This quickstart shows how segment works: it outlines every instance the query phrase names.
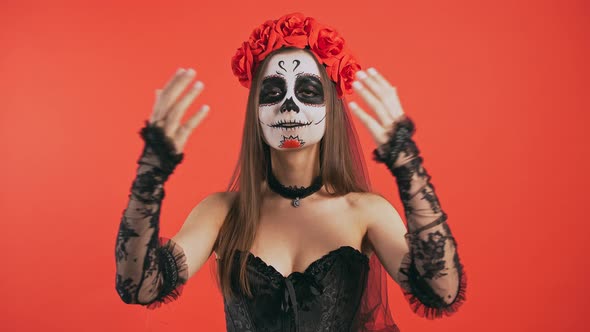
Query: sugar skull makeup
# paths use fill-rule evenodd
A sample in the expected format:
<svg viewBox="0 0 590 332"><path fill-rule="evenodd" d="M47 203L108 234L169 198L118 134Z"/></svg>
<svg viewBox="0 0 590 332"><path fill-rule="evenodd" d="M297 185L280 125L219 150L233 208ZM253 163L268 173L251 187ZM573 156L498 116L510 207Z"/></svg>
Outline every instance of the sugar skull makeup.
<svg viewBox="0 0 590 332"><path fill-rule="evenodd" d="M262 75L262 83L259 98L259 119L266 144L276 149L296 149L319 142L325 133L325 123L326 109L323 86L321 82L319 69L311 54L301 50L293 50L272 56L268 65Z"/></svg>

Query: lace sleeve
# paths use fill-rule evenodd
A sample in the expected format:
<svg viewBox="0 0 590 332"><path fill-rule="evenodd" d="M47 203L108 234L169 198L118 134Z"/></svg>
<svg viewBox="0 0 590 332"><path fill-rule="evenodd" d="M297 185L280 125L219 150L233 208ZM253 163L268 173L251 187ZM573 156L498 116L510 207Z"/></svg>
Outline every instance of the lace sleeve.
<svg viewBox="0 0 590 332"><path fill-rule="evenodd" d="M161 206L164 196L164 183L183 158L183 154L175 154L172 142L168 140L161 128L151 125L147 122L139 133L146 144L138 161L137 175L131 186L128 205L123 213L118 232L115 249L116 269L116 290L124 303L146 305L150 310L179 297L182 291L182 286L188 280L188 272L185 255L181 247L168 238L159 237L159 219Z"/></svg>
<svg viewBox="0 0 590 332"><path fill-rule="evenodd" d="M373 151L374 160L385 164L395 177L406 217L408 232L405 236L410 250L405 256L399 271L399 282L413 311L423 317L432 319L453 314L465 300L466 278L457 251L457 244L447 223L447 216L441 207L433 185L430 181L431 177L423 166L423 159L418 148L411 137L416 130L413 121L406 115L392 129L389 141Z"/></svg>

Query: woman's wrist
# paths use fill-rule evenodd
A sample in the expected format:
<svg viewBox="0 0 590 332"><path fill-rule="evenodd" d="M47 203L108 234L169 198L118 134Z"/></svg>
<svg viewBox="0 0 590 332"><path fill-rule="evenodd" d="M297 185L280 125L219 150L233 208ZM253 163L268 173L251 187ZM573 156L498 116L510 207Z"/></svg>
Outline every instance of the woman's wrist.
<svg viewBox="0 0 590 332"><path fill-rule="evenodd" d="M412 138L412 136L415 132L415 125L412 119L406 115L405 115L402 120L396 122L390 132L388 141L380 145L373 150L373 159L374 161L386 164L388 168L392 171L402 166L415 157L419 155L420 152Z"/></svg>
<svg viewBox="0 0 590 332"><path fill-rule="evenodd" d="M156 167L164 173L167 177L173 172L177 165L181 163L184 157L184 153L177 153L173 142L165 134L164 130L160 127L150 124L146 119L145 125L140 131L139 133L145 143L140 161L143 159L149 159L154 167ZM153 165L154 161L154 157L157 165Z"/></svg>

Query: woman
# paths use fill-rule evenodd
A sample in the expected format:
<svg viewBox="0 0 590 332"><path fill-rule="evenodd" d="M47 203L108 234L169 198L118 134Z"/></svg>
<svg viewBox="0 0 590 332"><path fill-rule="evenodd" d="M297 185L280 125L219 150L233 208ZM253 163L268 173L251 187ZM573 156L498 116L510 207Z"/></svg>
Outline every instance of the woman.
<svg viewBox="0 0 590 332"><path fill-rule="evenodd" d="M180 69L157 95L152 115L140 132L145 144L128 204L120 224L116 248L117 277L116 288L123 301L155 307L177 298L188 279L215 253L217 258L218 281L223 295L228 331L399 331L391 317L381 277L385 272L401 286L414 311L428 319L452 314L464 300L465 278L449 227L412 136L415 124L403 112L394 88L374 68L362 71L335 30L299 13L294 13L262 24L238 50L232 60L232 70L243 85L250 88L239 164L228 191L209 195L193 209L179 232L171 239L159 238L159 214L164 194L163 185L183 158L182 150L191 132L203 120L209 109L206 105L181 126L180 119L202 90L204 83L197 81L184 96L179 97L195 76L195 71ZM376 114L374 119L353 101L348 105L370 131L377 145L374 154L375 161L384 163L396 178L407 221L407 229L398 213L384 198L370 191L353 125L344 102L344 95L352 91L357 92Z"/></svg>

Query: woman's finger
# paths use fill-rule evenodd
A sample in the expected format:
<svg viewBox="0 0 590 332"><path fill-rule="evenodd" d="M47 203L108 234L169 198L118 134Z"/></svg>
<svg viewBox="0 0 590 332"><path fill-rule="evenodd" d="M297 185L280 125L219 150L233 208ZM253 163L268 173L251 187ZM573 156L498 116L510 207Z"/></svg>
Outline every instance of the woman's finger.
<svg viewBox="0 0 590 332"><path fill-rule="evenodd" d="M184 91L188 84L189 84L196 74L196 70L190 68L183 73L174 78L169 86L165 87L162 92L160 98L160 107L162 107L164 114L161 115L166 118L171 107L176 101L179 95Z"/></svg>
<svg viewBox="0 0 590 332"><path fill-rule="evenodd" d="M202 121L207 115L210 109L209 105L203 105L196 114L195 114L186 122L184 126L187 128L188 132L190 132L199 125Z"/></svg>
<svg viewBox="0 0 590 332"><path fill-rule="evenodd" d="M178 68L174 75L167 81L163 88L163 90L168 88L180 77L186 72L186 69L181 67L182 68Z"/></svg>
<svg viewBox="0 0 590 332"><path fill-rule="evenodd" d="M178 133L178 139L181 145L184 146L184 144L188 139L191 133L202 121L207 115L210 109L209 105L203 105L193 116L179 128Z"/></svg>
<svg viewBox="0 0 590 332"><path fill-rule="evenodd" d="M355 102L351 102L348 104L351 110L360 120L368 129L372 135L375 142L380 142L384 140L384 130L382 126L372 117L368 114Z"/></svg>
<svg viewBox="0 0 590 332"><path fill-rule="evenodd" d="M165 105L163 105L161 95L163 90L169 89L172 84L176 81L181 78L186 71L184 68L179 68L175 73L166 83L162 89L158 89L159 91L157 98L154 104L154 111L153 109L154 117L154 121L158 121L161 120L166 109Z"/></svg>
<svg viewBox="0 0 590 332"><path fill-rule="evenodd" d="M393 87L375 68L371 67L366 70L367 74L380 84L381 86L386 87L393 88Z"/></svg>
<svg viewBox="0 0 590 332"><path fill-rule="evenodd" d="M385 96L385 90L381 83L377 81L374 77L370 76L364 71L361 70L356 72L356 78L364 83L373 94L374 94L382 103Z"/></svg>
<svg viewBox="0 0 590 332"><path fill-rule="evenodd" d="M397 89L393 86L374 68L368 68L367 71L368 75L373 81L378 83L382 92L380 97L382 101L385 105L389 115L395 120L404 114L397 92Z"/></svg>
<svg viewBox="0 0 590 332"><path fill-rule="evenodd" d="M158 103L162 89L156 89L155 92L155 99L152 113L150 119L150 123L153 123L159 120L159 112Z"/></svg>
<svg viewBox="0 0 590 332"><path fill-rule="evenodd" d="M352 85L353 89L362 97L365 102L375 113L383 125L389 123L393 120L382 102L367 88L359 81L354 81Z"/></svg>
<svg viewBox="0 0 590 332"><path fill-rule="evenodd" d="M196 97L203 91L204 85L202 81L197 81L183 97L175 104L173 106L168 115L169 122L171 126L180 122L186 110L193 102Z"/></svg>
<svg viewBox="0 0 590 332"><path fill-rule="evenodd" d="M394 96L389 103L390 103L391 107L390 106L391 113L393 116L394 120L397 120L400 116L404 115L404 112L397 94L397 89L393 87L394 91L393 94Z"/></svg>

